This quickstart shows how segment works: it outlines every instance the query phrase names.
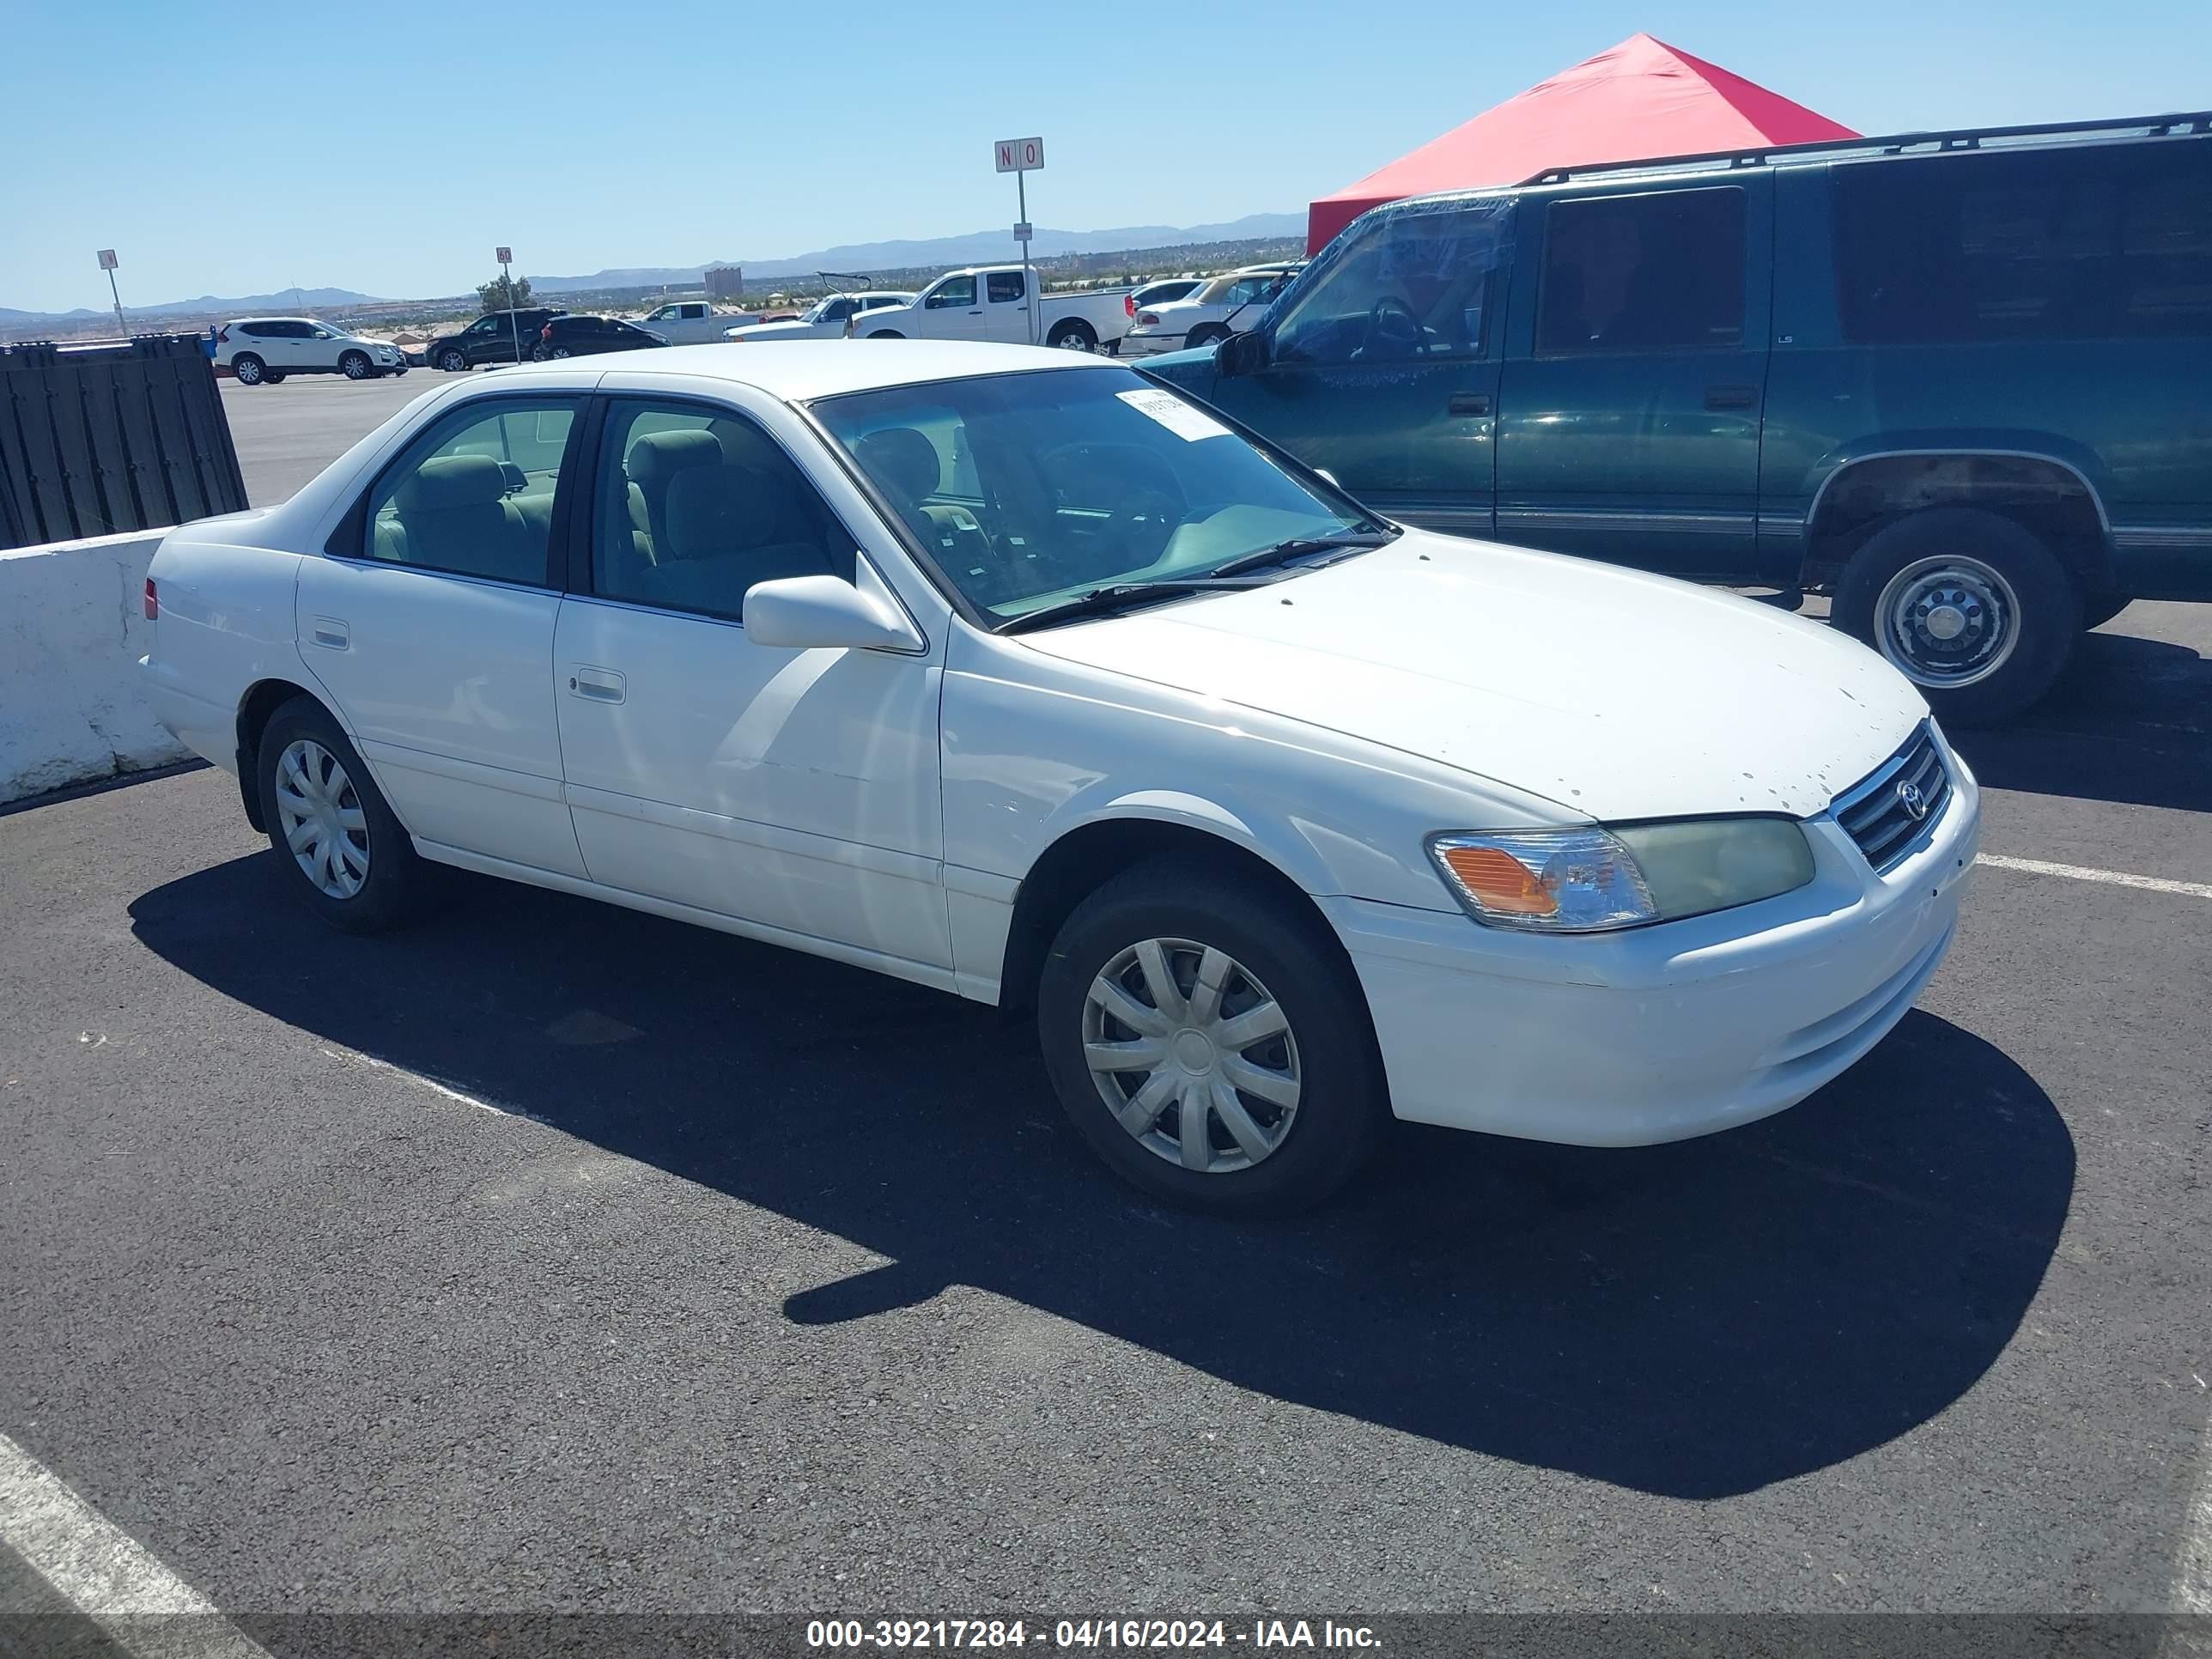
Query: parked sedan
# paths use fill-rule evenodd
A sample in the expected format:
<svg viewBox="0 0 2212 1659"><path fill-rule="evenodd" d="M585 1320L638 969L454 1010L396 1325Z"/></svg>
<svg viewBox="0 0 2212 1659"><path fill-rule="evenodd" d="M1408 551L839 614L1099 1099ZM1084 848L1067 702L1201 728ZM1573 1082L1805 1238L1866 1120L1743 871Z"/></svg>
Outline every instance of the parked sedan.
<svg viewBox="0 0 2212 1659"><path fill-rule="evenodd" d="M736 342L771 342L842 337L848 321L865 317L869 311L912 303L916 295L908 291L870 290L856 294L833 293L818 301L799 318L775 322L763 322L726 329L724 337Z"/></svg>
<svg viewBox="0 0 2212 1659"><path fill-rule="evenodd" d="M1024 348L914 342L750 353L682 346L618 366L547 362L434 392L280 506L174 529L151 562L149 689L162 721L210 762L240 769L246 816L271 839L277 879L331 926L366 933L400 922L421 901L431 862L493 874L813 952L983 1002L1033 1010L1048 1076L1078 1134L1144 1192L1222 1212L1275 1212L1320 1200L1353 1172L1391 1116L1593 1146L1650 1143L1723 1129L1786 1108L1855 1063L1903 1016L1949 946L1978 841L1978 788L1906 679L1863 646L1766 606L1638 573L1401 528L1194 404L1109 362Z"/></svg>
<svg viewBox="0 0 2212 1659"><path fill-rule="evenodd" d="M1268 305L1303 267L1301 263L1249 266L1212 279L1187 297L1149 303L1135 311L1133 325L1120 343L1119 356L1141 356L1198 348L1251 328L1265 315Z"/></svg>
<svg viewBox="0 0 2212 1659"><path fill-rule="evenodd" d="M544 325L532 355L535 360L543 361L664 346L669 342L656 331L624 320L593 315L563 315L550 319Z"/></svg>

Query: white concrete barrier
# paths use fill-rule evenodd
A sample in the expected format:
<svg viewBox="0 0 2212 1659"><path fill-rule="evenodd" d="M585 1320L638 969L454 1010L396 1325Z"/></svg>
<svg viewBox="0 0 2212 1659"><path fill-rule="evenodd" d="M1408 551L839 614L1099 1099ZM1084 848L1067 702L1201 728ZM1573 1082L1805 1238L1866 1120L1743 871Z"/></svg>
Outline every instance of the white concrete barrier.
<svg viewBox="0 0 2212 1659"><path fill-rule="evenodd" d="M152 625L143 617L143 586L150 558L166 530L155 530L0 551L0 803L182 760L188 753L155 720L138 684L137 659L151 648Z"/></svg>

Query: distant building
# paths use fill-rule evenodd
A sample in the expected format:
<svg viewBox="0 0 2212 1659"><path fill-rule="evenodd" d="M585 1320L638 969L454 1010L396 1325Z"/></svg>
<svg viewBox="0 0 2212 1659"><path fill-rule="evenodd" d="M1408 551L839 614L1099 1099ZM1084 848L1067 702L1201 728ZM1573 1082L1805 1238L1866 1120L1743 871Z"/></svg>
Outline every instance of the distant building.
<svg viewBox="0 0 2212 1659"><path fill-rule="evenodd" d="M734 266L708 268L704 274L708 298L714 301L737 301L741 295L744 280L742 268Z"/></svg>

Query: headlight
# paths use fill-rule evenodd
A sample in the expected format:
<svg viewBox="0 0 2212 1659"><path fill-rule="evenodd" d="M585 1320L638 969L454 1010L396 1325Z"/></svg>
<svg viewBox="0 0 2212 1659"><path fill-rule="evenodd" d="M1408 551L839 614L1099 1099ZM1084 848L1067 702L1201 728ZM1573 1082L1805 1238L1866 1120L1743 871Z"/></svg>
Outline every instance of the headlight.
<svg viewBox="0 0 2212 1659"><path fill-rule="evenodd" d="M1432 838L1429 848L1449 889L1476 921L1492 926L1554 933L1606 931L1701 915L1771 897L1808 884L1814 875L1811 848L1799 823L1784 818L1743 817L1663 822L1633 826L1445 835Z"/></svg>

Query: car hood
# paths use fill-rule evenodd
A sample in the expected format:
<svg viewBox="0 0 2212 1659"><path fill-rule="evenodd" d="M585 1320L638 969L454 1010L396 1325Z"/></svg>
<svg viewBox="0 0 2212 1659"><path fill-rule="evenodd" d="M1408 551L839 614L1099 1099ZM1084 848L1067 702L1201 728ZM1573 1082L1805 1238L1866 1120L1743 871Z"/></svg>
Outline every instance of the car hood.
<svg viewBox="0 0 2212 1659"><path fill-rule="evenodd" d="M1606 821L1739 812L1815 814L1900 746L1928 710L1914 687L1877 655L1835 630L1723 592L1558 556L1410 531L1389 547L1279 583L1019 636L1050 655L1304 722L1445 763Z"/></svg>

